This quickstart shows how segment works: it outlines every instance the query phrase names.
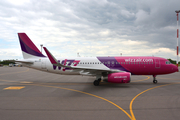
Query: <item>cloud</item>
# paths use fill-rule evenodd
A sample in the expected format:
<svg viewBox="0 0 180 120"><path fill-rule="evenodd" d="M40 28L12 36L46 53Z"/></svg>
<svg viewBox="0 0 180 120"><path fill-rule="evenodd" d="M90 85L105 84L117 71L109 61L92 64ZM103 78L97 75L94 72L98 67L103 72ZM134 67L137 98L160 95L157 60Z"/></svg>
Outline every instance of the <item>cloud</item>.
<svg viewBox="0 0 180 120"><path fill-rule="evenodd" d="M158 1L152 0L138 0L134 1L120 0L122 1L114 0L111 1L107 0L73 0L75 1L67 0L66 1L60 0L29 0L25 1L19 0L15 2L10 0L6 1L0 1L1 10L0 11L0 40L4 43L9 43L0 50L2 51L11 50L10 42L18 46L18 41L17 32L26 32L27 34L38 47L42 44L50 49L57 56L75 56L79 51L81 56L105 56L120 55L121 52L124 55L156 55L167 58L171 57L176 59L176 55L172 53L176 51L176 15L174 11L179 8L180 1L176 0L172 1L162 0ZM21 55L14 53L15 57L8 53L6 57L1 56L0 59L11 57L20 58ZM19 53L21 53L19 48Z"/></svg>
<svg viewBox="0 0 180 120"><path fill-rule="evenodd" d="M31 1L29 0L19 0L13 1L15 0L7 0L10 4L17 5L22 5L27 4Z"/></svg>
<svg viewBox="0 0 180 120"><path fill-rule="evenodd" d="M18 48L8 48L10 49L4 48L6 49L0 49L0 57L1 55L0 60L5 60L10 59L8 60L17 59L22 59L21 54L22 56L22 52L18 50L20 49Z"/></svg>

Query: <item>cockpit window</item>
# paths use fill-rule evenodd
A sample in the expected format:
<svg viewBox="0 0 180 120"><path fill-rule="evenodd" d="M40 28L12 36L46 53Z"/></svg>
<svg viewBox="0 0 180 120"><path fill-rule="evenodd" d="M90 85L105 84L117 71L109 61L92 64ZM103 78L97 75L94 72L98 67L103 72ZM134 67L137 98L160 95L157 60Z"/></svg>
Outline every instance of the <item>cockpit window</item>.
<svg viewBox="0 0 180 120"><path fill-rule="evenodd" d="M171 62L170 61L166 61L166 64L171 64Z"/></svg>

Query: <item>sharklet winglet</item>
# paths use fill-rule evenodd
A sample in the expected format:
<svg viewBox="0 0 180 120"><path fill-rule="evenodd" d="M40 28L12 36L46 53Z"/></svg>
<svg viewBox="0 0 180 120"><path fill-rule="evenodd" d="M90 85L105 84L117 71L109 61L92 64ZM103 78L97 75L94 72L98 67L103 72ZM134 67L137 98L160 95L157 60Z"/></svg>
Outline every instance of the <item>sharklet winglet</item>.
<svg viewBox="0 0 180 120"><path fill-rule="evenodd" d="M45 51L51 63L56 66L64 67L71 68L70 66L66 66L62 64L60 64L57 60L49 51L46 47L43 47L43 48Z"/></svg>
<svg viewBox="0 0 180 120"><path fill-rule="evenodd" d="M52 64L58 64L57 60L56 59L49 51L46 47L43 47L48 57Z"/></svg>

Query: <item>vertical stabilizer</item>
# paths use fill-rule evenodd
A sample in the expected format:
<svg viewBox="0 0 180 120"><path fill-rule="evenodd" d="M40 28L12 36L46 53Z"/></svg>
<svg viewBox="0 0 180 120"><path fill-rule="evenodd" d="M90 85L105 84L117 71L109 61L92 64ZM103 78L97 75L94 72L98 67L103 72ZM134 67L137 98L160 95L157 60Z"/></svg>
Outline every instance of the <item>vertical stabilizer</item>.
<svg viewBox="0 0 180 120"><path fill-rule="evenodd" d="M18 35L20 43L21 49L23 54L23 58L26 59L32 58L43 57L47 57L45 56L44 56L34 44L26 34L27 33L18 33Z"/></svg>

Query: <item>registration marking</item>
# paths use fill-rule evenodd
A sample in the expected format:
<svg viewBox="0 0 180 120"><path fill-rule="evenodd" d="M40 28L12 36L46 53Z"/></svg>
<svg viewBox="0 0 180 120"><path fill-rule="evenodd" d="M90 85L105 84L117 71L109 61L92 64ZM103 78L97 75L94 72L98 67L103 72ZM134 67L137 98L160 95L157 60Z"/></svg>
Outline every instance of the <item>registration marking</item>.
<svg viewBox="0 0 180 120"><path fill-rule="evenodd" d="M5 90L19 90L25 88L25 86L11 86L9 87L3 89Z"/></svg>

